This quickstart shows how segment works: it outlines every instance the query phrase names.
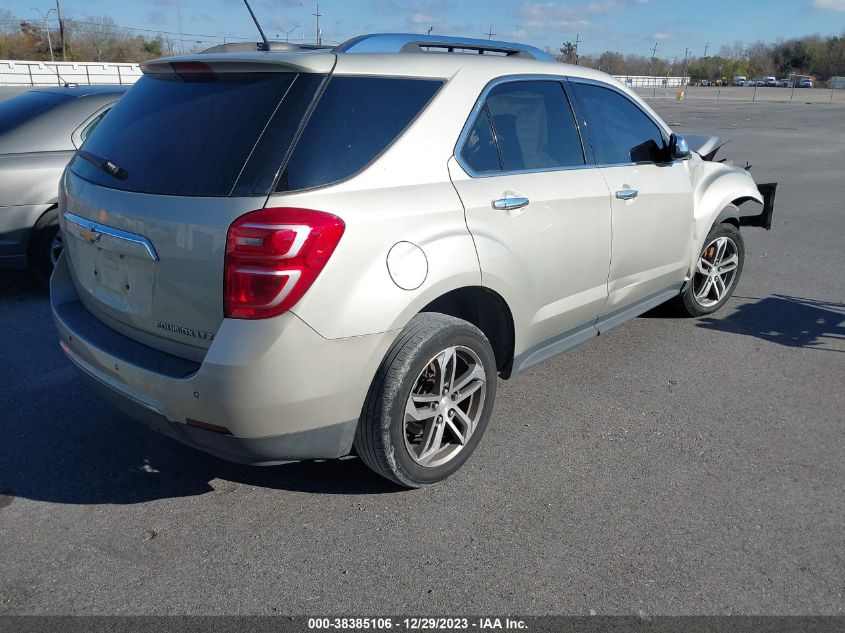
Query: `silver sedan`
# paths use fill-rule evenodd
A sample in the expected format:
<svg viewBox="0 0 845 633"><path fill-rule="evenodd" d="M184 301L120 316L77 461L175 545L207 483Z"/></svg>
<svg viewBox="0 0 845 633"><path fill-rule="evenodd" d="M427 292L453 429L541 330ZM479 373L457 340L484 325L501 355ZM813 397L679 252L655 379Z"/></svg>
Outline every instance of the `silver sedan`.
<svg viewBox="0 0 845 633"><path fill-rule="evenodd" d="M62 242L58 224L58 183L66 164L111 107L127 90L126 86L60 86L32 90L0 102L0 269L29 267L43 280L47 280L61 251Z"/></svg>

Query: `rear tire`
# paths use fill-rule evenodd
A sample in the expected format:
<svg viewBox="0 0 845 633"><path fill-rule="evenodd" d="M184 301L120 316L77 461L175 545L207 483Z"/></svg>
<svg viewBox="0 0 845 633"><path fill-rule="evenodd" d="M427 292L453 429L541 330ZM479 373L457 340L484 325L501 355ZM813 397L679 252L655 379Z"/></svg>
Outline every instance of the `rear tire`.
<svg viewBox="0 0 845 633"><path fill-rule="evenodd" d="M676 306L682 314L692 317L700 317L717 311L726 303L733 293L743 269L745 257L744 241L738 228L729 223L715 224L711 229L698 256L692 277L684 291L676 300Z"/></svg>
<svg viewBox="0 0 845 633"><path fill-rule="evenodd" d="M491 345L483 333L470 323L457 318L437 313L423 313L415 316L391 346L377 372L369 391L356 432L354 444L357 454L375 472L405 487L415 488L432 484L447 478L461 467L476 448L486 428L494 404L496 388L496 361Z"/></svg>
<svg viewBox="0 0 845 633"><path fill-rule="evenodd" d="M58 209L54 208L44 213L38 220L33 228L28 250L28 264L35 274L43 283L48 284L55 264L62 251L62 237L59 230L59 222Z"/></svg>

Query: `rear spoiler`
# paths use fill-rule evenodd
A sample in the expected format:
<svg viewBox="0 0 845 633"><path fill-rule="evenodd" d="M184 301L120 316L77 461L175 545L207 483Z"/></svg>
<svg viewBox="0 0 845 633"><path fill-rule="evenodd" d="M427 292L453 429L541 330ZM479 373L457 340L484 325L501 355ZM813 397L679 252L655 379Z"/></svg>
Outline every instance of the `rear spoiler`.
<svg viewBox="0 0 845 633"><path fill-rule="evenodd" d="M756 185L763 199L763 209L761 213L757 215L739 217L739 221L741 226L759 227L767 230L771 230L774 203L777 187L777 183L766 183Z"/></svg>

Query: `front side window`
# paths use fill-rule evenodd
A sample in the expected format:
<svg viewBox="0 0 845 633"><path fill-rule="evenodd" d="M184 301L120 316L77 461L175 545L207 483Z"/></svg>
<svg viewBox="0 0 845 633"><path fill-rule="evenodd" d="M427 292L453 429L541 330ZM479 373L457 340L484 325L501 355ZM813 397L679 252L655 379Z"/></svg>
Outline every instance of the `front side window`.
<svg viewBox="0 0 845 633"><path fill-rule="evenodd" d="M665 141L660 129L649 116L630 100L615 90L590 84L572 83L586 114L592 146L597 163L604 165L663 162L666 158Z"/></svg>

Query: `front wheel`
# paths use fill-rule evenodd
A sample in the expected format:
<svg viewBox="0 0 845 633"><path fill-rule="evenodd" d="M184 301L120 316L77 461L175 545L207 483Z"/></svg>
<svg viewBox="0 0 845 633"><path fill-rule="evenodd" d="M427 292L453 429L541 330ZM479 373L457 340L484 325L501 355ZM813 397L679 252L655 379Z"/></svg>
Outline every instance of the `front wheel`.
<svg viewBox="0 0 845 633"><path fill-rule="evenodd" d="M369 467L379 474L403 486L415 488L441 481L457 471L476 448L487 425L494 403L496 388L496 362L490 343L480 330L466 321L438 313L424 313L415 316L390 348L375 377L367 397L355 437L356 452Z"/></svg>
<svg viewBox="0 0 845 633"><path fill-rule="evenodd" d="M678 307L687 316L698 317L713 313L722 307L731 296L737 284L743 268L745 256L744 242L739 230L731 224L725 223L714 225L707 237L698 258L692 277L685 290L678 298Z"/></svg>

